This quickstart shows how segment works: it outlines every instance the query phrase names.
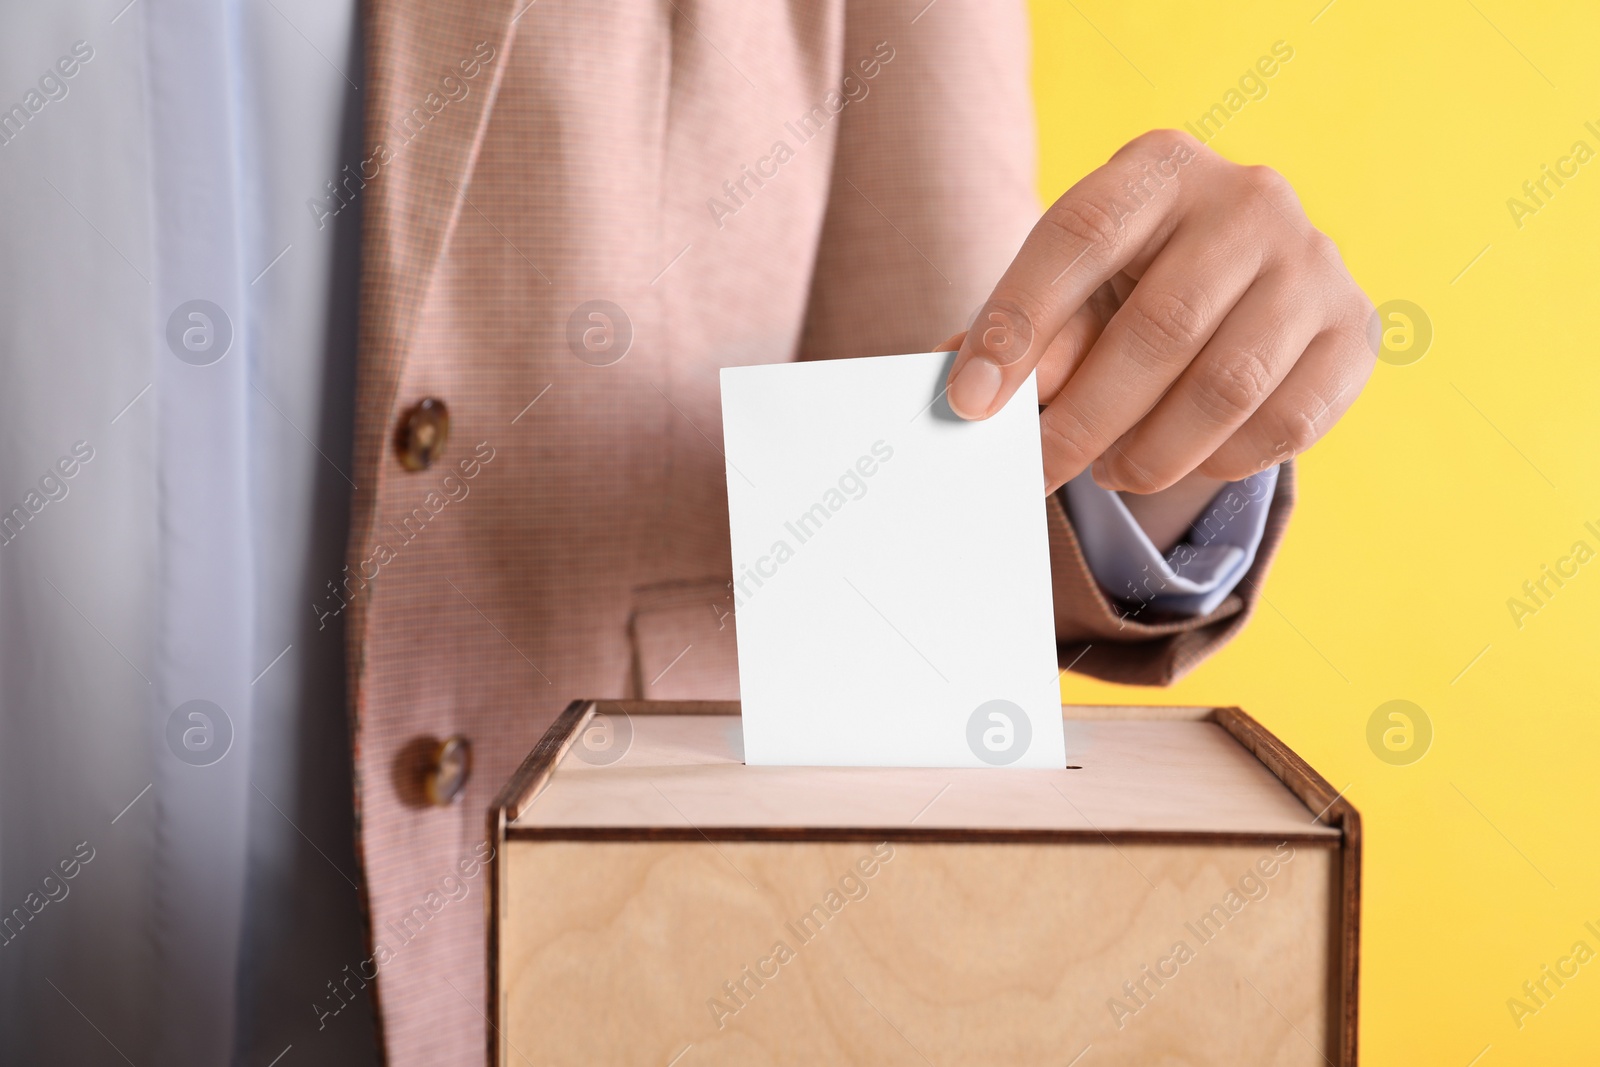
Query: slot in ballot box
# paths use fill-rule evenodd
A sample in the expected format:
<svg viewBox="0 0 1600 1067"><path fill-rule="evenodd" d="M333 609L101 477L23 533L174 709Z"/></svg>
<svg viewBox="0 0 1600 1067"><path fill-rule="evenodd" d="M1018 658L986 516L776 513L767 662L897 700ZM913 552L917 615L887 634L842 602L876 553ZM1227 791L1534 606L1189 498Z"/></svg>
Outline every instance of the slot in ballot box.
<svg viewBox="0 0 1600 1067"><path fill-rule="evenodd" d="M1234 708L1066 707L1067 770L754 767L743 764L737 703L575 702L558 718L499 796L490 821L496 848L489 906L489 999L491 1063L548 1065L1071 1064L1267 1065L1356 1063L1360 816L1321 776L1249 716Z"/></svg>

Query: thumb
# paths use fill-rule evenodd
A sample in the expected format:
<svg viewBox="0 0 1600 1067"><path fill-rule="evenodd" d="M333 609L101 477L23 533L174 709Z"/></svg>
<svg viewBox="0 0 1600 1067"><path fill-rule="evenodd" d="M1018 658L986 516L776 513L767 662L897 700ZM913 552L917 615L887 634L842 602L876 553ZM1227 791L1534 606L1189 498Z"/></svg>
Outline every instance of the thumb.
<svg viewBox="0 0 1600 1067"><path fill-rule="evenodd" d="M960 342L960 352L952 367L947 387L949 404L956 414L970 420L984 419L1005 404L1038 362L1039 353L1033 351L1033 329L1027 317L991 300Z"/></svg>

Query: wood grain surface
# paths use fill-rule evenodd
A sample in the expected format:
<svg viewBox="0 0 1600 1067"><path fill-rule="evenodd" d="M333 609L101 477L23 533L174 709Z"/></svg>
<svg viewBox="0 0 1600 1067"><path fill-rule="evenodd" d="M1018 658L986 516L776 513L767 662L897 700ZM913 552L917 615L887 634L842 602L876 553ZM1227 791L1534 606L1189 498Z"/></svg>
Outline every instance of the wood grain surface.
<svg viewBox="0 0 1600 1067"><path fill-rule="evenodd" d="M696 715L656 716L645 714L618 721L612 732L629 735L627 753L606 766L583 762L576 742L566 751L543 789L507 827L513 839L527 830L588 827L685 828L691 833L726 827L904 827L972 829L1228 833L1278 839L1336 838L1338 829L1319 822L1294 793L1217 723L1202 721L1067 721L1066 736L1071 770L745 766L736 717Z"/></svg>
<svg viewBox="0 0 1600 1067"><path fill-rule="evenodd" d="M1082 1064L1313 1065L1325 1062L1334 848L1301 844L1283 864L1269 847L890 845L859 843L509 843L503 1063L584 1064L736 1065L1067 1064L1087 1048ZM1190 951L1184 963L1172 954L1180 942ZM1123 983L1143 984L1136 1000ZM1170 974L1158 984L1145 968Z"/></svg>

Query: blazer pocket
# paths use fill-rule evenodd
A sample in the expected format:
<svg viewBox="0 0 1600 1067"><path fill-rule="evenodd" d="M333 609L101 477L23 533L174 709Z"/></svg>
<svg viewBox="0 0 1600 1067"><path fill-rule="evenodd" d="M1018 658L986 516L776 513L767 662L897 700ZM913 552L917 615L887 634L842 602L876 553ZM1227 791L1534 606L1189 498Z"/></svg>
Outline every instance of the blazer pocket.
<svg viewBox="0 0 1600 1067"><path fill-rule="evenodd" d="M737 700L739 695L733 602L726 578L709 578L636 587L629 624L631 651L631 695L638 699L667 700Z"/></svg>

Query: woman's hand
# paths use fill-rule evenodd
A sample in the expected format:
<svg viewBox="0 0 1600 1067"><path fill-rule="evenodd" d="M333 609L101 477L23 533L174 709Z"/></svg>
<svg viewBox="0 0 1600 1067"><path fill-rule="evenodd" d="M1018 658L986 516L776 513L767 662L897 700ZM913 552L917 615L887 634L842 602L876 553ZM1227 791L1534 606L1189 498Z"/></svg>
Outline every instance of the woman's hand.
<svg viewBox="0 0 1600 1067"><path fill-rule="evenodd" d="M1141 495L1165 490L1191 475L1190 485L1240 479L1303 452L1328 431L1358 395L1376 360L1368 338L1373 306L1346 271L1334 243L1310 224L1288 182L1269 168L1235 165L1181 132L1155 131L1137 138L1053 203L1032 232L963 339L949 379L949 403L963 418L985 419L1007 401L1032 371L1037 369L1046 489L1052 491L1088 467L1100 485Z"/></svg>

